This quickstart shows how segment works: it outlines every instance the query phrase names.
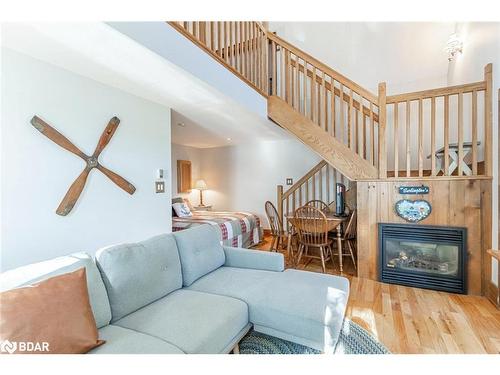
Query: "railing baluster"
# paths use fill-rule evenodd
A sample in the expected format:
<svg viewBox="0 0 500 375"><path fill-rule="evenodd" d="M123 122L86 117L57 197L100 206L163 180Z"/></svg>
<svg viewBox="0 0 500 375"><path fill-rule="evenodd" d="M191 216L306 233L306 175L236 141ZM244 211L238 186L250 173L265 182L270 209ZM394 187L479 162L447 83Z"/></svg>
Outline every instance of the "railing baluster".
<svg viewBox="0 0 500 375"><path fill-rule="evenodd" d="M436 169L436 133L435 125L436 111L436 98L433 96L431 99L431 176L435 176L437 172Z"/></svg>
<svg viewBox="0 0 500 375"><path fill-rule="evenodd" d="M313 64L312 68L311 87L311 120L316 123L316 88L315 90L316 81L315 76L316 78L316 68ZM305 74L307 75L307 70Z"/></svg>
<svg viewBox="0 0 500 375"><path fill-rule="evenodd" d="M399 148L398 142L399 138L399 127L398 122L399 118L398 111L398 102L397 102L395 103L394 104L394 108L393 112L394 118L393 123L394 121L394 177L399 177L399 154L398 156Z"/></svg>
<svg viewBox="0 0 500 375"><path fill-rule="evenodd" d="M217 41L218 54L222 59L222 26L220 21L217 21Z"/></svg>
<svg viewBox="0 0 500 375"><path fill-rule="evenodd" d="M420 98L418 104L419 108L418 117L419 130L418 131L418 171L419 177L423 177L423 102L422 98Z"/></svg>
<svg viewBox="0 0 500 375"><path fill-rule="evenodd" d="M307 110L307 89L308 77L307 73L308 69L308 64L307 60L304 59L303 62L304 60L303 81L303 108L303 115L306 117L308 117Z"/></svg>
<svg viewBox="0 0 500 375"><path fill-rule="evenodd" d="M340 102L340 133L339 140L344 143L345 143L345 134L344 136L345 128L345 120L344 99L344 87L342 83L340 85L340 94L339 98Z"/></svg>
<svg viewBox="0 0 500 375"><path fill-rule="evenodd" d="M477 91L474 90L472 93L472 130L472 171L473 175L478 175L477 164L477 109Z"/></svg>
<svg viewBox="0 0 500 375"><path fill-rule="evenodd" d="M443 165L444 175L447 176L449 175L449 96L445 94L444 99L444 136L443 140L444 144L444 163Z"/></svg>
<svg viewBox="0 0 500 375"><path fill-rule="evenodd" d="M335 91L335 85L333 75L330 80L331 84L331 91L330 95L331 107L330 111L331 117L331 125L330 134L335 137L336 133L336 121L335 96L336 98Z"/></svg>
<svg viewBox="0 0 500 375"><path fill-rule="evenodd" d="M409 100L407 100L406 103L406 157L406 177L410 177L411 171L411 160L410 141L410 132L411 120L410 116L411 104Z"/></svg>
<svg viewBox="0 0 500 375"><path fill-rule="evenodd" d="M463 170L462 164L464 163L463 140L463 93L460 92L458 95L458 120L457 124L458 128L458 176L462 176Z"/></svg>
<svg viewBox="0 0 500 375"><path fill-rule="evenodd" d="M322 75L321 86L322 96L322 100L323 116L322 116L324 128L325 131L328 131L327 114L327 107L326 92L326 88L325 73L323 70Z"/></svg>
<svg viewBox="0 0 500 375"><path fill-rule="evenodd" d="M349 98L348 108L347 119L347 143L348 147L352 149L352 121L353 98L353 91L354 90L350 89Z"/></svg>
<svg viewBox="0 0 500 375"><path fill-rule="evenodd" d="M362 145L363 149L363 153L362 157L367 160L367 121L366 123L367 117L363 111L362 110L362 115L363 121L362 119L363 135L363 141Z"/></svg>
<svg viewBox="0 0 500 375"><path fill-rule="evenodd" d="M374 104L370 103L370 155L371 153L370 158L373 166L374 164L375 166L375 129L373 111L373 105Z"/></svg>

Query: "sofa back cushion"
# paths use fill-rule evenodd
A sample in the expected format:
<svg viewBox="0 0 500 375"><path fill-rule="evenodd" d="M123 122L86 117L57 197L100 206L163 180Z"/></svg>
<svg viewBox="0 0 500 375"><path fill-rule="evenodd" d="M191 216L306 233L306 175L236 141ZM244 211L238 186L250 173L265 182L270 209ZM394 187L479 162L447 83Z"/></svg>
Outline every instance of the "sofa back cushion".
<svg viewBox="0 0 500 375"><path fill-rule="evenodd" d="M108 293L112 314L112 322L182 287L182 277L181 268L177 246L172 234L163 234L138 243L121 244L103 248L96 253L97 264Z"/></svg>
<svg viewBox="0 0 500 375"><path fill-rule="evenodd" d="M46 261L32 264L4 272L0 276L0 291L5 291L39 282L55 276L68 273L77 270L85 266L88 292L90 303L93 312L97 327L98 328L108 325L111 319L111 311L105 287L95 263L91 257L85 253L75 253L70 255L56 258Z"/></svg>
<svg viewBox="0 0 500 375"><path fill-rule="evenodd" d="M211 225L201 225L190 229L177 232L174 234L179 252L182 269L183 285L189 286L198 279L220 267L225 263L225 256L223 248L220 242L219 233L217 229Z"/></svg>

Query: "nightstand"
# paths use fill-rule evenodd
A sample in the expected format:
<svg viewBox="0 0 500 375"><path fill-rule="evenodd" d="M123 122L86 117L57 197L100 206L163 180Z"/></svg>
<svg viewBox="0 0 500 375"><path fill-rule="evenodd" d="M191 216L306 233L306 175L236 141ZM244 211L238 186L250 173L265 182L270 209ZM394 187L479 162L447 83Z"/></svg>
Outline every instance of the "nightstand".
<svg viewBox="0 0 500 375"><path fill-rule="evenodd" d="M196 211L211 211L212 209L212 205L207 205L203 206L196 206L192 208Z"/></svg>

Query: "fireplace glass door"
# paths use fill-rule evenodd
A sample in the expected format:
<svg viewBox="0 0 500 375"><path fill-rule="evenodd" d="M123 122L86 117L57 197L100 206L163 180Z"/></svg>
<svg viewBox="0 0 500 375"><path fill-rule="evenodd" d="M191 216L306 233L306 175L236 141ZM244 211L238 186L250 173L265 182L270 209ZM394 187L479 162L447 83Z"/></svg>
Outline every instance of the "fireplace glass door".
<svg viewBox="0 0 500 375"><path fill-rule="evenodd" d="M385 260L385 264L387 268L403 270L409 272L414 272L441 275L458 276L459 268L459 247L456 245L395 240L393 239L386 242Z"/></svg>

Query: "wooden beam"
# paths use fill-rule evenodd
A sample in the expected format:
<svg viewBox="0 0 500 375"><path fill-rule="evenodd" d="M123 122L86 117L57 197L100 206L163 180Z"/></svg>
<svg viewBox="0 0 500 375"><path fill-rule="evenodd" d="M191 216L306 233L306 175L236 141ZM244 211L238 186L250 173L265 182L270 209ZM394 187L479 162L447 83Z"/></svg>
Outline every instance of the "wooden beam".
<svg viewBox="0 0 500 375"><path fill-rule="evenodd" d="M291 108L287 103L280 98L275 96L268 97L268 116L272 120L295 135L300 140L318 154L341 173L351 180L355 180L361 178L373 178L377 176L377 169L371 165L368 161L362 158L326 132L310 120Z"/></svg>

